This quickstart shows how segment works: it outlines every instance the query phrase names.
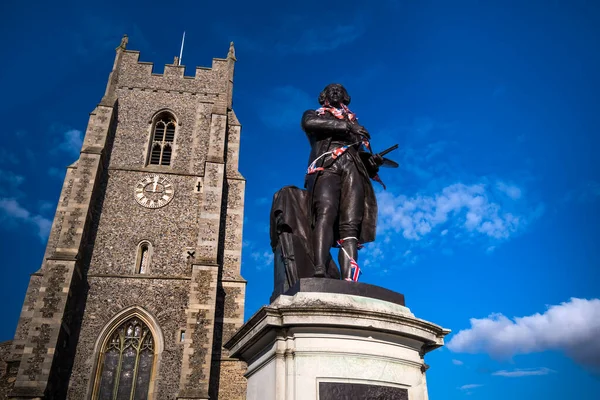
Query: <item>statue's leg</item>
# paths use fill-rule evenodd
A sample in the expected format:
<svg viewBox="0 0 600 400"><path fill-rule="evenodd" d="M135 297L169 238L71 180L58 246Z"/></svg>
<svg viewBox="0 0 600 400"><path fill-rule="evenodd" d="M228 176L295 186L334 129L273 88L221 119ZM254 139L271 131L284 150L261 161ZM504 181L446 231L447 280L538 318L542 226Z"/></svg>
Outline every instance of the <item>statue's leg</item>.
<svg viewBox="0 0 600 400"><path fill-rule="evenodd" d="M341 274L341 279L349 281L353 279L351 279L352 274L350 257L356 261L358 257L358 239L355 237L346 237L346 239L342 242L340 250L338 254L338 261L340 266Z"/></svg>
<svg viewBox="0 0 600 400"><path fill-rule="evenodd" d="M365 196L363 178L351 158L347 156L343 158L343 167L340 210L339 227L339 235L340 239L344 240L338 255L342 279L351 280L351 268L350 257L358 262L358 239L360 236L360 228L364 213Z"/></svg>
<svg viewBox="0 0 600 400"><path fill-rule="evenodd" d="M334 241L334 234L333 227L338 214L341 185L340 175L336 173L335 169L331 167L331 170L326 170L317 179L313 191L313 198L314 226L312 233L312 239L314 256L315 272L315 276L324 277L326 273L326 267L330 254L330 250Z"/></svg>

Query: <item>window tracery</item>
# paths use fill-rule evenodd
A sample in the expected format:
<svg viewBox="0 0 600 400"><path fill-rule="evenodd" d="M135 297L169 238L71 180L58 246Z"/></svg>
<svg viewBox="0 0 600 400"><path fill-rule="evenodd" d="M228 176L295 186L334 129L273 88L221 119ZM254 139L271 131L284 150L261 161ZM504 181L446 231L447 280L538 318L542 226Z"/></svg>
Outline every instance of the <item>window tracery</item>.
<svg viewBox="0 0 600 400"><path fill-rule="evenodd" d="M154 338L148 326L139 317L135 316L128 319L117 327L110 335L103 347L99 361L100 369L98 377L99 382L96 400L143 400L148 398L148 394L155 356L154 345Z"/></svg>
<svg viewBox="0 0 600 400"><path fill-rule="evenodd" d="M175 118L169 113L162 113L155 121L153 125L152 131L151 152L150 150L149 164L152 165L169 166L171 163L174 139L175 141L176 122Z"/></svg>

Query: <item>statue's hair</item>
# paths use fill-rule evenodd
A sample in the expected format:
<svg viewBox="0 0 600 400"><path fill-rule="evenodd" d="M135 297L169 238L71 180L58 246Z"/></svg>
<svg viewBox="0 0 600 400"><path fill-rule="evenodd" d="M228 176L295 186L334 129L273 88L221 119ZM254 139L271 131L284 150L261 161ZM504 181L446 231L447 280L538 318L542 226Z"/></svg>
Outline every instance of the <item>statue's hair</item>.
<svg viewBox="0 0 600 400"><path fill-rule="evenodd" d="M350 104L351 98L344 86L340 84L333 83L328 85L327 85L320 94L318 100L318 101L320 105L324 105L326 100L327 100L328 89L335 86L339 87L343 90L344 96L342 102L342 103L346 105L346 106Z"/></svg>

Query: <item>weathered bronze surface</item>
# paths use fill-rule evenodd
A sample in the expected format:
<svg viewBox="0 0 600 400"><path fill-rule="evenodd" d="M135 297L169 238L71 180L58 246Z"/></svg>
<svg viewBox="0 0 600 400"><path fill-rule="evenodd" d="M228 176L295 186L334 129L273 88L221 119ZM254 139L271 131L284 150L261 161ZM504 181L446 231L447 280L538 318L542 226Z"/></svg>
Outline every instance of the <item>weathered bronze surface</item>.
<svg viewBox="0 0 600 400"><path fill-rule="evenodd" d="M396 163L382 156L396 149L396 145L378 154L372 152L370 144L371 136L365 127L359 124L354 113L349 110L350 96L341 84L330 84L319 94L320 109L304 111L301 124L311 147L305 181L305 190L290 186L283 188L275 194L270 215L271 231L271 245L275 255L275 293L285 292L301 278L318 277L352 280L353 261L357 262L359 245L375 240L377 216L377 203L371 179L381 182L378 173L380 166L397 167ZM340 271L330 255L331 247L339 247L338 259Z"/></svg>

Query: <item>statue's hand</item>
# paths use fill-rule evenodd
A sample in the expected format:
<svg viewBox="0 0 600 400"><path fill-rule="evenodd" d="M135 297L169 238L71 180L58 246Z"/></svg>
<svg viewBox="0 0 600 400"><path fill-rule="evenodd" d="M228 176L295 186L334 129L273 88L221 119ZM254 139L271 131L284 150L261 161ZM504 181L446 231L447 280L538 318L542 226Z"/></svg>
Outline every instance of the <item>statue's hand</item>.
<svg viewBox="0 0 600 400"><path fill-rule="evenodd" d="M371 178L375 176L379 171L379 167L384 164L383 163L383 157L378 154L373 154L367 159L366 166L368 173Z"/></svg>
<svg viewBox="0 0 600 400"><path fill-rule="evenodd" d="M384 161L382 156L378 154L373 154L371 157L371 159L373 163L377 168L383 165Z"/></svg>
<svg viewBox="0 0 600 400"><path fill-rule="evenodd" d="M365 137L370 140L370 135L366 128L363 127L365 126L360 125L357 123L352 123L350 127L350 132L354 134L355 135L362 137L361 138Z"/></svg>

